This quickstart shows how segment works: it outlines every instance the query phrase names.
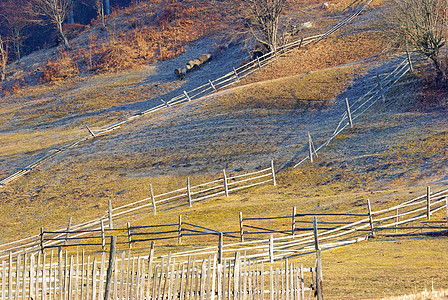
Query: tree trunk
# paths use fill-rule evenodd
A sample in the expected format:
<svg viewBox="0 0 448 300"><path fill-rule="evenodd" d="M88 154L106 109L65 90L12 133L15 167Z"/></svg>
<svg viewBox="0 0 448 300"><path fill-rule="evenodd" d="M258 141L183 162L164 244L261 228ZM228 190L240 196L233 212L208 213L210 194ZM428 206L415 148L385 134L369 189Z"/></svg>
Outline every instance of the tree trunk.
<svg viewBox="0 0 448 300"><path fill-rule="evenodd" d="M1 73L0 77L1 81L4 81L6 78L6 67L8 59L8 47L7 42L6 42L0 37L0 47L1 65Z"/></svg>
<svg viewBox="0 0 448 300"><path fill-rule="evenodd" d="M70 48L70 46L67 38L63 32L62 25L62 21L58 21L60 22L57 22L57 26L60 34L62 38L66 49L69 50Z"/></svg>
<svg viewBox="0 0 448 300"><path fill-rule="evenodd" d="M433 55L435 56L431 56L430 58L432 61L435 68L437 79L438 82L446 82L447 78L447 76L445 70L441 65L438 59L438 55Z"/></svg>

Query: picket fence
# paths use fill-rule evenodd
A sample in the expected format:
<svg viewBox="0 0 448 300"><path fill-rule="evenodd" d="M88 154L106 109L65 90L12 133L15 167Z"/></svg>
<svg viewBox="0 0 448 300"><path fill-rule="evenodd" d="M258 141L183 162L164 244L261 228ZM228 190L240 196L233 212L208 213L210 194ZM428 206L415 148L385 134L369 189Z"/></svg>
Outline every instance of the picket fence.
<svg viewBox="0 0 448 300"><path fill-rule="evenodd" d="M239 67L219 78L197 87L189 91L183 91L183 93L166 101L161 99L162 103L151 108L137 113L125 119L98 129L92 129L85 125L90 134L78 140L51 150L30 164L14 172L10 175L0 180L0 188L14 180L30 172L56 156L68 150L76 147L80 144L88 140L98 136L107 134L119 128L123 125L145 115L199 98L213 93L226 88L238 82L242 79L261 69L275 60L280 56L285 55L296 49L322 40L328 37L343 27L347 25L364 11L373 0L369 0L348 16L344 18L323 34L303 38L284 45L277 49L253 60Z"/></svg>
<svg viewBox="0 0 448 300"><path fill-rule="evenodd" d="M231 299L235 300L278 299L286 300L305 299L315 294L322 299L322 270L321 257L317 255L315 266L306 268L296 263L285 260L274 265L248 259L243 255L236 253L233 258L219 262L216 256L201 260L196 260L189 255L187 262L178 262L169 256L159 261L154 259L153 248L148 256L132 256L130 252L122 252L121 258L116 255L112 241L110 257L106 262L106 254L102 252L101 259L93 258L84 254L69 255L60 248L54 256L54 251L27 255L19 255L15 261L10 257L8 262L3 261L1 267L1 300L11 299L78 299L82 300L111 299L139 299L220 300Z"/></svg>
<svg viewBox="0 0 448 300"><path fill-rule="evenodd" d="M146 213L150 210L155 215L158 210L164 210L187 205L191 206L195 203L211 198L221 196L227 197L231 194L245 189L270 183L276 185L274 162L271 160L270 167L252 172L233 175L225 170L222 171L222 178L198 185L190 185L190 181L187 177L186 187L165 193L155 195L150 184L150 197L121 206L113 208L109 200L109 211L101 218L78 224L72 224L71 219L69 220L67 228L51 230L45 230L41 228L39 234L23 239L0 245L0 259L6 258L11 251L14 254L25 252L27 253L61 245L67 245L68 241L78 240L77 241L102 238L101 242L88 243L84 241L82 244L86 246L88 244L96 245L104 243L104 233L106 229L111 233L117 226L121 220L126 220L132 215L138 213ZM129 224L126 229L128 233L129 243L132 243ZM98 233L101 233L101 237L98 237ZM116 229L117 233L122 230ZM178 228L182 228L181 224Z"/></svg>

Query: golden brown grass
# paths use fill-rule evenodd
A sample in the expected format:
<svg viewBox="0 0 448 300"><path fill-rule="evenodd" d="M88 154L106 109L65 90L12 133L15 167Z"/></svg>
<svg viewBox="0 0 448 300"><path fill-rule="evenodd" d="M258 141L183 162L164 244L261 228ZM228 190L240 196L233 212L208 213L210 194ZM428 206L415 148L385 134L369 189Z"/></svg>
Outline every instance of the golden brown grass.
<svg viewBox="0 0 448 300"><path fill-rule="evenodd" d="M302 74L307 72L330 68L378 55L382 53L387 42L385 36L379 31L371 30L373 31L355 32L345 32L337 36L332 36L316 44L312 44L302 48L294 50L293 52L282 57L270 65L241 82L243 84Z"/></svg>

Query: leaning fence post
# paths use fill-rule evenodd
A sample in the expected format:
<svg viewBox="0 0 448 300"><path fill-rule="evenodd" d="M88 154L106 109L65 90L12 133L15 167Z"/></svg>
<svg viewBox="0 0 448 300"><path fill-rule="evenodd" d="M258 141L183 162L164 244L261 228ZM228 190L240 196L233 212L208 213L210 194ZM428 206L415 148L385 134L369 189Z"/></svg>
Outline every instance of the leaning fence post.
<svg viewBox="0 0 448 300"><path fill-rule="evenodd" d="M407 58L410 68L411 73L415 72L414 71L410 55L408 48L407 42L406 44L406 50Z"/></svg>
<svg viewBox="0 0 448 300"><path fill-rule="evenodd" d="M91 135L95 138L96 136L93 131L89 128L87 124L85 124L85 126L88 130Z"/></svg>
<svg viewBox="0 0 448 300"><path fill-rule="evenodd" d="M292 212L292 227L291 225L292 232L292 236L296 235L295 234L295 230L296 222L295 218L296 214L296 208L294 205Z"/></svg>
<svg viewBox="0 0 448 300"><path fill-rule="evenodd" d="M229 196L228 187L227 177L225 169L223 169L223 178L224 182L225 196L227 197Z"/></svg>
<svg viewBox="0 0 448 300"><path fill-rule="evenodd" d="M345 98L346 108L348 118L349 122L350 128L353 128L353 124L351 112L349 103L348 98Z"/></svg>
<svg viewBox="0 0 448 300"><path fill-rule="evenodd" d="M218 251L218 263L221 264L222 264L223 260L222 261L223 257L223 234L221 231L219 234Z"/></svg>
<svg viewBox="0 0 448 300"><path fill-rule="evenodd" d="M273 240L273 236L271 233L269 240L269 253L270 263L273 263L274 261L274 253Z"/></svg>
<svg viewBox="0 0 448 300"><path fill-rule="evenodd" d="M109 229L113 229L113 220L112 207L111 200L108 201L109 219Z"/></svg>
<svg viewBox="0 0 448 300"><path fill-rule="evenodd" d="M239 79L236 69L233 67L234 74L236 78L236 81L239 81Z"/></svg>
<svg viewBox="0 0 448 300"><path fill-rule="evenodd" d="M379 75L377 75L378 85L379 86L382 99L382 100L384 104L386 100L385 99L383 88L382 82Z"/></svg>
<svg viewBox="0 0 448 300"><path fill-rule="evenodd" d="M101 229L102 245L102 250L105 250L105 233L104 224L104 220L101 220Z"/></svg>
<svg viewBox="0 0 448 300"><path fill-rule="evenodd" d="M241 242L244 242L244 240L243 219L242 212L239 212L239 218L240 232L240 236Z"/></svg>
<svg viewBox="0 0 448 300"><path fill-rule="evenodd" d="M127 230L128 238L129 248L132 248L131 242L132 244L131 233L130 224L131 223L127 222Z"/></svg>
<svg viewBox="0 0 448 300"><path fill-rule="evenodd" d="M41 252L43 252L44 248L44 231L43 227L41 227L40 232L40 244Z"/></svg>
<svg viewBox="0 0 448 300"><path fill-rule="evenodd" d="M178 244L181 245L182 243L181 239L182 235L182 219L181 215L179 215L179 219L178 232Z"/></svg>
<svg viewBox="0 0 448 300"><path fill-rule="evenodd" d="M156 215L156 206L155 199L153 191L152 184L150 184L150 194L153 206L153 215Z"/></svg>
<svg viewBox="0 0 448 300"><path fill-rule="evenodd" d="M187 192L189 207L192 207L191 189L190 184L190 179L188 176L187 181Z"/></svg>
<svg viewBox="0 0 448 300"><path fill-rule="evenodd" d="M209 82L211 86L214 90L216 93L217 90L215 86L211 80L209 80Z"/></svg>
<svg viewBox="0 0 448 300"><path fill-rule="evenodd" d="M262 70L260 61L258 56L257 57L257 61L260 72Z"/></svg>
<svg viewBox="0 0 448 300"><path fill-rule="evenodd" d="M65 239L64 243L66 246L69 238L69 234L72 220L72 216L71 218L70 216L67 228L66 238Z"/></svg>
<svg viewBox="0 0 448 300"><path fill-rule="evenodd" d="M191 99L187 92L185 90L184 93L186 97L189 102L191 101Z"/></svg>
<svg viewBox="0 0 448 300"><path fill-rule="evenodd" d="M445 198L446 204L445 202L446 208L446 213L447 225L448 227L448 196L446 197Z"/></svg>
<svg viewBox="0 0 448 300"><path fill-rule="evenodd" d="M431 207L430 209L431 201L431 191L430 186L427 186L427 198L426 196L427 200L427 219L430 220L431 216Z"/></svg>
<svg viewBox="0 0 448 300"><path fill-rule="evenodd" d="M373 218L371 208L370 200L368 199L367 198L368 212L369 220L371 231L371 235L369 236L373 237L375 236L373 222Z"/></svg>
<svg viewBox="0 0 448 300"><path fill-rule="evenodd" d="M275 173L273 160L271 160L271 169L273 181L273 185L276 186L276 182Z"/></svg>
<svg viewBox="0 0 448 300"><path fill-rule="evenodd" d="M308 131L309 145L309 155L311 163L315 162L314 161L313 156L314 154L317 158L317 152L314 147L314 145L310 134Z"/></svg>
<svg viewBox="0 0 448 300"><path fill-rule="evenodd" d="M107 272L105 289L104 294L104 300L109 300L111 288L112 288L112 277L114 270L115 259L116 253L116 236L111 236L111 244L110 249L109 262Z"/></svg>

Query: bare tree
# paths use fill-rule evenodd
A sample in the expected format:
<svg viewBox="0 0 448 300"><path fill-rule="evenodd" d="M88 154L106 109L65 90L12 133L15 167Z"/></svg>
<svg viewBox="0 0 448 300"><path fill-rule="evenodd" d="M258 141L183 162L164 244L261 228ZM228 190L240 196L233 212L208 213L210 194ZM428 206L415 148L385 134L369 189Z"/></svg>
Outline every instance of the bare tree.
<svg viewBox="0 0 448 300"><path fill-rule="evenodd" d="M31 14L39 17L39 22L44 22L49 19L51 23L54 23L63 41L66 48L69 49L70 47L68 40L63 31L62 24L66 19L71 9L74 4L74 0L30 0L30 6L29 6Z"/></svg>
<svg viewBox="0 0 448 300"><path fill-rule="evenodd" d="M414 48L432 62L438 81L447 81L447 75L446 68L443 64L440 57L440 51L446 42L446 36L448 24L448 0L402 0L395 1L392 7L392 12L386 20L390 30L399 41Z"/></svg>
<svg viewBox="0 0 448 300"><path fill-rule="evenodd" d="M0 56L1 72L1 76L0 74L1 81L5 80L6 76L6 68L8 61L9 56L9 52L8 41L0 35Z"/></svg>
<svg viewBox="0 0 448 300"><path fill-rule="evenodd" d="M0 16L5 21L1 22L8 30L8 34L13 45L15 52L15 56L19 61L21 57L21 50L24 38L25 38L25 30L29 23L27 16L25 11L17 9L18 1L11 0L7 0L0 4Z"/></svg>
<svg viewBox="0 0 448 300"><path fill-rule="evenodd" d="M104 1L102 0L94 0L94 6L96 10L98 16L101 16L102 26L105 27L105 17L104 19L105 14Z"/></svg>
<svg viewBox="0 0 448 300"><path fill-rule="evenodd" d="M255 38L259 42L269 51L275 51L278 45L279 18L286 4L286 0L240 0L239 11L240 19L243 24Z"/></svg>

